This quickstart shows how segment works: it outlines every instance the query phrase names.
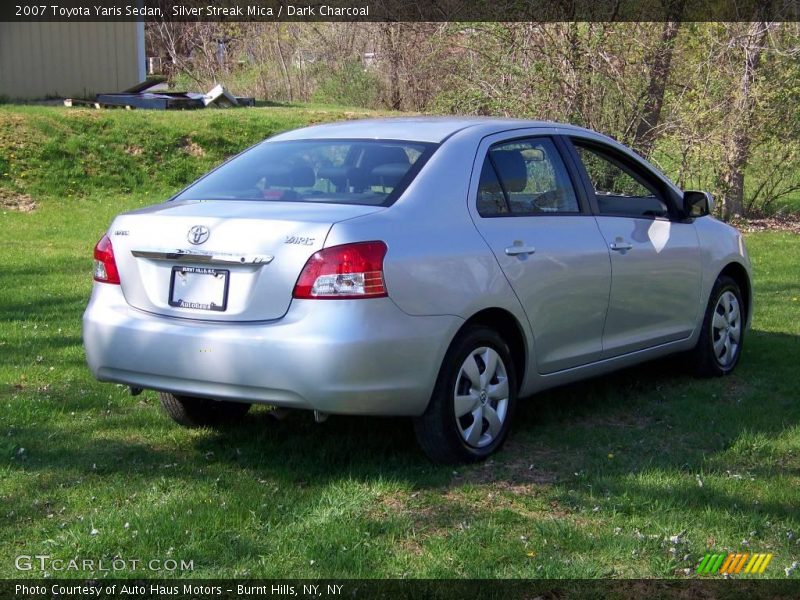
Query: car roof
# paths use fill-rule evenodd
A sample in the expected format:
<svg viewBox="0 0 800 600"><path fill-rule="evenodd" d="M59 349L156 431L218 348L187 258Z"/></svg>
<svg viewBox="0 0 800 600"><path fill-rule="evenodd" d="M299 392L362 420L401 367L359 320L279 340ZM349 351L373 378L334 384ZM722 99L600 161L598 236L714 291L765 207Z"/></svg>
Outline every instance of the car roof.
<svg viewBox="0 0 800 600"><path fill-rule="evenodd" d="M597 133L575 126L543 121L486 117L421 117L399 117L343 121L311 126L286 132L270 138L270 141L280 141L310 139L388 139L440 143L452 135L465 129L479 127L483 136L512 129L527 128L555 128L598 135Z"/></svg>

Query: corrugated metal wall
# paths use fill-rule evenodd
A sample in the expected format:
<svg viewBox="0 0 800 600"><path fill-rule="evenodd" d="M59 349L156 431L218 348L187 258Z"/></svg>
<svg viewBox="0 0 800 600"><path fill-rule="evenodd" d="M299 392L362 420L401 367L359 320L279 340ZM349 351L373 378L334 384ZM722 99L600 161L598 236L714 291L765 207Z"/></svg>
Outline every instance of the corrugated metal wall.
<svg viewBox="0 0 800 600"><path fill-rule="evenodd" d="M134 85L144 78L144 46L143 23L132 22L14 23L0 22L0 95L15 99L41 99L47 97L91 97L100 92L117 92Z"/></svg>

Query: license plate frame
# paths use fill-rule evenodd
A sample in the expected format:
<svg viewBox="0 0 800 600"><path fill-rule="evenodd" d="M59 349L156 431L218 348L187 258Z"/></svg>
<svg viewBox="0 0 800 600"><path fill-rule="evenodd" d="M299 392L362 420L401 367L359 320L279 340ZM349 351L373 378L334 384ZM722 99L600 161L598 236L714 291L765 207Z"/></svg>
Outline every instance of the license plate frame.
<svg viewBox="0 0 800 600"><path fill-rule="evenodd" d="M230 275L230 271L226 269L220 269L201 266L179 266L172 266L170 281L168 302L170 306L178 308L223 312L227 309ZM199 287L201 294L216 286L220 289L215 290L214 298L207 298L206 302L194 295L188 300L182 298L176 298L176 282L179 277L188 278L194 280L189 291L196 293ZM211 277L221 278L221 282L211 282L207 279L198 279ZM221 302L217 303L218 299L221 291Z"/></svg>

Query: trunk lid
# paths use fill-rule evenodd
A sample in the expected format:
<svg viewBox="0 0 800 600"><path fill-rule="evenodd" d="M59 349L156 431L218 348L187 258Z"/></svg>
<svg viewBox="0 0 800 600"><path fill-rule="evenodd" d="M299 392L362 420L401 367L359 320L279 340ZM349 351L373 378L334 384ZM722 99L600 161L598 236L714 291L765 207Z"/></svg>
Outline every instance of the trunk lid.
<svg viewBox="0 0 800 600"><path fill-rule="evenodd" d="M309 257L323 247L327 234L334 223L383 210L382 207L337 204L237 201L223 200L170 202L117 216L108 233L113 246L123 293L128 303L135 308L167 316L204 320L229 321L261 321L281 318L288 310L297 278Z"/></svg>

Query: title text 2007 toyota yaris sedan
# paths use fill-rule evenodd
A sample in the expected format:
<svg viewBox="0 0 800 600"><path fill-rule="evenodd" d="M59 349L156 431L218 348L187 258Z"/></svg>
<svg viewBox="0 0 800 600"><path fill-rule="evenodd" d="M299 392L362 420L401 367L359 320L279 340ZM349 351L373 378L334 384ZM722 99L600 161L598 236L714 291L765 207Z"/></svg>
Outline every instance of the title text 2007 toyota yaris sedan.
<svg viewBox="0 0 800 600"><path fill-rule="evenodd" d="M83 321L88 364L96 378L158 391L169 416L184 425L209 425L242 416L253 402L315 411L318 420L329 414L412 416L422 449L434 460L451 463L478 460L494 452L506 438L518 397L672 353L687 352L699 375L725 375L736 367L752 308L749 260L740 233L709 216L711 197L703 192L684 192L630 150L604 136L573 126L518 120L455 118L417 118L345 122L306 128L277 135L235 157L162 204L118 216L95 248L94 290Z"/></svg>

